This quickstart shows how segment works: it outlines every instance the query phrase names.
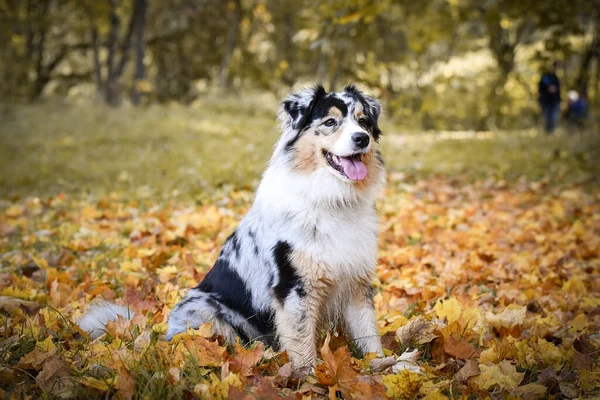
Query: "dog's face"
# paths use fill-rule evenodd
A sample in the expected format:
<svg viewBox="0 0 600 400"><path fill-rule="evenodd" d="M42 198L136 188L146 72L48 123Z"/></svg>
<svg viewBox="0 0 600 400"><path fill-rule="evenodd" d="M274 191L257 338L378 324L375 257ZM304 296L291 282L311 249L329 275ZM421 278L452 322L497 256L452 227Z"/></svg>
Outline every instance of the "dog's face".
<svg viewBox="0 0 600 400"><path fill-rule="evenodd" d="M365 95L353 86L349 86L339 93L327 93L320 85L292 95L283 102L279 117L282 123L283 133L279 146L279 150L289 155L294 170L307 174L325 171L341 181L363 187L372 181L379 180L383 167L377 144L381 133L377 122L382 109L378 101Z"/></svg>

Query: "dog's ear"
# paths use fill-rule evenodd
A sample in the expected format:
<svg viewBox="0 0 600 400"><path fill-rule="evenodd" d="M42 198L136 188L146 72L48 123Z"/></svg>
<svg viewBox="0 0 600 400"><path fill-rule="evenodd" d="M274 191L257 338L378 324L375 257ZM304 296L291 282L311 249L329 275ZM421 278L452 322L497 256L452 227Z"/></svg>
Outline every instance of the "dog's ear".
<svg viewBox="0 0 600 400"><path fill-rule="evenodd" d="M290 129L297 131L300 131L305 128L315 104L320 98L325 96L326 92L322 85L315 85L315 86L302 89L297 92L292 94L282 102L278 117L280 123L284 132Z"/></svg>
<svg viewBox="0 0 600 400"><path fill-rule="evenodd" d="M373 131L372 133L376 141L382 133L378 126L378 121L380 116L382 112L382 107L380 102L376 99L372 97L365 94L361 91L354 85L349 85L344 88L344 92L358 100L362 102L365 113L369 121Z"/></svg>
<svg viewBox="0 0 600 400"><path fill-rule="evenodd" d="M296 140L300 137L301 132L306 128L310 120L310 116L315 105L318 100L327 94L322 85L316 85L311 87L305 88L291 94L282 103L278 115L278 119L282 133L277 149L283 147L287 150L291 148Z"/></svg>

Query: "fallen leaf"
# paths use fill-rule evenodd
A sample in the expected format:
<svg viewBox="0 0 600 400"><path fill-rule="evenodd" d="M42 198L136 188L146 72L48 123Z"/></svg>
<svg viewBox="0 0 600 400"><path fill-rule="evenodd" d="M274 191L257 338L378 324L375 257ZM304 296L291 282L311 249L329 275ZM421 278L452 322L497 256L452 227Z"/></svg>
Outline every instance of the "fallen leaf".
<svg viewBox="0 0 600 400"><path fill-rule="evenodd" d="M482 349L475 349L472 344L463 340L458 342L454 337L450 337L444 341L444 351L449 355L456 358L460 359L465 360L473 358L477 358L481 353Z"/></svg>
<svg viewBox="0 0 600 400"><path fill-rule="evenodd" d="M397 330L396 334L400 343L404 346L408 348L431 342L433 340L438 336L434 333L435 327L431 322L427 320L422 316L418 316L418 317L410 321L405 325Z"/></svg>
<svg viewBox="0 0 600 400"><path fill-rule="evenodd" d="M525 400L534 400L539 399L546 398L546 393L547 389L545 386L535 383L530 383L519 387L511 391L511 394Z"/></svg>
<svg viewBox="0 0 600 400"><path fill-rule="evenodd" d="M8 296L0 296L0 308L5 310L11 313L15 313L19 310L31 314L33 314L39 310L40 306L38 303L17 298Z"/></svg>
<svg viewBox="0 0 600 400"><path fill-rule="evenodd" d="M67 396L71 393L71 390L74 386L74 379L70 376L71 372L71 367L64 361L56 357L45 362L40 373L37 375L36 380L40 387L47 392L52 393L60 397Z"/></svg>
<svg viewBox="0 0 600 400"><path fill-rule="evenodd" d="M376 373L381 372L394 365L397 363L396 357L392 356L381 358L376 358L370 361L370 371Z"/></svg>
<svg viewBox="0 0 600 400"><path fill-rule="evenodd" d="M508 360L504 360L497 364L492 364L488 365L484 364L480 364L479 367L482 373L474 377L470 378L469 382L474 384L481 390L487 390L491 388L497 388L510 390L517 388L523 379L525 374L517 372L515 366Z"/></svg>
<svg viewBox="0 0 600 400"><path fill-rule="evenodd" d="M243 376L249 376L253 375L253 368L262 358L264 351L263 346L261 342L256 342L253 348L247 349L238 342L240 341L236 341L235 348L235 355L229 362L230 370Z"/></svg>
<svg viewBox="0 0 600 400"><path fill-rule="evenodd" d="M382 377L386 390L387 396L394 399L414 399L422 385L422 379L420 375L405 369L404 369L393 375L385 375Z"/></svg>
<svg viewBox="0 0 600 400"><path fill-rule="evenodd" d="M396 364L392 368L392 372L397 373L403 370L408 370L414 373L422 373L421 369L417 363L417 360L420 353L417 349L410 351L406 351L401 355L400 355L396 361Z"/></svg>
<svg viewBox="0 0 600 400"><path fill-rule="evenodd" d="M466 360L465 364L454 376L454 380L460 383L465 383L468 379L481 373L478 362L474 360Z"/></svg>
<svg viewBox="0 0 600 400"><path fill-rule="evenodd" d="M198 363L199 366L221 366L223 363L224 357L226 353L226 349L222 347L215 341L210 341L201 336L196 336L185 340L184 345L193 356Z"/></svg>

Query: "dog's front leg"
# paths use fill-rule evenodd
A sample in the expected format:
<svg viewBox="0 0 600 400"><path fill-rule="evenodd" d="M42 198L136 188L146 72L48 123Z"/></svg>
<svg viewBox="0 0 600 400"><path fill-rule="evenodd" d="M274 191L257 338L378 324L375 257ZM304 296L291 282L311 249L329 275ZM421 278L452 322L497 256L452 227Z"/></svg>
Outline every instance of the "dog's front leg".
<svg viewBox="0 0 600 400"><path fill-rule="evenodd" d="M276 308L275 319L278 337L283 349L287 351L289 357L294 367L302 369L314 366L317 357L316 346L316 340L319 304L317 299L308 298L306 293L300 294L292 292L287 297L283 303L277 302Z"/></svg>
<svg viewBox="0 0 600 400"><path fill-rule="evenodd" d="M354 341L363 354L370 353L377 353L378 356L384 356L378 329L376 323L376 315L373 302L372 289L370 285L361 290L349 301L345 308L345 319L347 328L352 340Z"/></svg>

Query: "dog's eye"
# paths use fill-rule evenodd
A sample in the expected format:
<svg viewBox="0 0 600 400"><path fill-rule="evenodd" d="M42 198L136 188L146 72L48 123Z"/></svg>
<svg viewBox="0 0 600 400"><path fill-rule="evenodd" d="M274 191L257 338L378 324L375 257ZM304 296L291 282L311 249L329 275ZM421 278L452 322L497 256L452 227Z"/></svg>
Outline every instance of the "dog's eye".
<svg viewBox="0 0 600 400"><path fill-rule="evenodd" d="M331 127L336 126L337 122L334 118L331 118L327 120L322 124L329 127Z"/></svg>
<svg viewBox="0 0 600 400"><path fill-rule="evenodd" d="M367 126L367 119L363 117L362 117L358 119L358 123L362 126L364 127Z"/></svg>

